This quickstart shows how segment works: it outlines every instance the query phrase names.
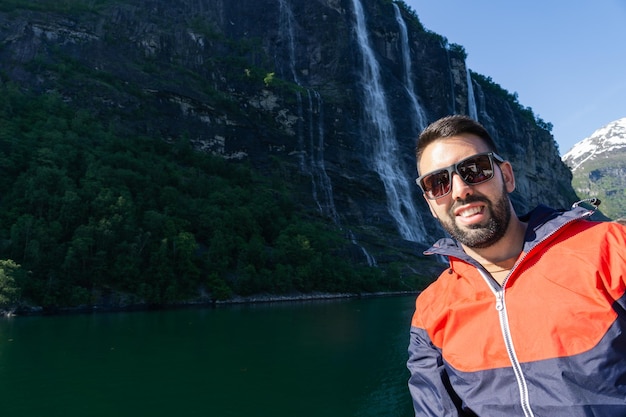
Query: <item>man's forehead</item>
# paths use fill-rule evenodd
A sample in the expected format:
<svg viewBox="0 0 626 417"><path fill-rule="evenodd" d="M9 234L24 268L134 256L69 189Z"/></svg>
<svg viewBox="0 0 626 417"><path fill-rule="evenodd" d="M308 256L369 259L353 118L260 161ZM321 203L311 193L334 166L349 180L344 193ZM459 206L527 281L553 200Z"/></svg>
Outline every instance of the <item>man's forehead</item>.
<svg viewBox="0 0 626 417"><path fill-rule="evenodd" d="M476 136L472 135L462 135L438 140L427 145L424 149L418 162L418 167L421 172L429 171L435 169L446 167L472 155L489 151L488 147L483 140Z"/></svg>

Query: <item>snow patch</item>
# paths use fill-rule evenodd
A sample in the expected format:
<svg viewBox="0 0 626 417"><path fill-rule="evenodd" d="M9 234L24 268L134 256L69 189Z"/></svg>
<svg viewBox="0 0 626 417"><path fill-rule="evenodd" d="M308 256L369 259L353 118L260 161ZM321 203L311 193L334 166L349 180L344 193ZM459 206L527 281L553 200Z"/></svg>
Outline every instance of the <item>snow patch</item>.
<svg viewBox="0 0 626 417"><path fill-rule="evenodd" d="M620 149L626 148L626 116L598 129L590 136L577 143L574 147L563 156L562 160L574 171L582 165L587 160L596 158L600 155Z"/></svg>

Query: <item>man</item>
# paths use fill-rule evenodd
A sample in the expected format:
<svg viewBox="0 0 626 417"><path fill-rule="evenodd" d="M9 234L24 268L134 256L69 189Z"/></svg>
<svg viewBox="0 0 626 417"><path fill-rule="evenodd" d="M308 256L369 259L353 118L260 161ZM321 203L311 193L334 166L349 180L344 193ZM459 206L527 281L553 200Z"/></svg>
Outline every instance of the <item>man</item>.
<svg viewBox="0 0 626 417"><path fill-rule="evenodd" d="M626 416L626 228L614 222L595 223L587 219L593 212L580 207L564 212L541 206L519 219L508 196L516 188L512 165L498 154L495 144L482 126L465 116L449 116L434 122L421 133L416 149L418 182L433 215L453 239L442 239L425 253L448 256L450 264L437 280L418 296L411 327L408 367L411 373L409 384L416 416L545 416Z"/></svg>

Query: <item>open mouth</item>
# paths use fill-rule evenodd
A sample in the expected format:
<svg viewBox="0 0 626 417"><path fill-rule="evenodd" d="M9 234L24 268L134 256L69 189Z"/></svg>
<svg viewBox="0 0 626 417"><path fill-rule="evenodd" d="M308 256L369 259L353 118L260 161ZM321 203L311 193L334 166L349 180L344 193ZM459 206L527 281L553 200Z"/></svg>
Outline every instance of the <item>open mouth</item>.
<svg viewBox="0 0 626 417"><path fill-rule="evenodd" d="M483 213L485 207L483 206L474 206L460 210L455 214L458 216L464 218L468 218L475 215Z"/></svg>

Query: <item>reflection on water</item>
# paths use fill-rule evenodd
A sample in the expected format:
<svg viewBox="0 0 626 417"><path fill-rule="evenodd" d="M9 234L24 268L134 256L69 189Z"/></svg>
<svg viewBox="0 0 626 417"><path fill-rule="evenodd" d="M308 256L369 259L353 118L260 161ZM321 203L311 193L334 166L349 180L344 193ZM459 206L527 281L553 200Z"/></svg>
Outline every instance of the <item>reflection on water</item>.
<svg viewBox="0 0 626 417"><path fill-rule="evenodd" d="M118 313L51 317L19 317L0 321L0 392L3 414L26 417L35 416L173 416L310 416L339 417L412 416L406 381L408 376L405 364L413 296L365 299L227 306L209 309L189 309L173 311Z"/></svg>

